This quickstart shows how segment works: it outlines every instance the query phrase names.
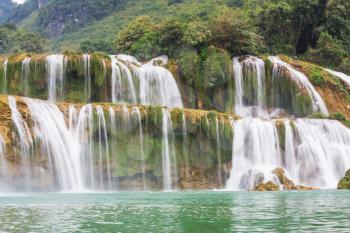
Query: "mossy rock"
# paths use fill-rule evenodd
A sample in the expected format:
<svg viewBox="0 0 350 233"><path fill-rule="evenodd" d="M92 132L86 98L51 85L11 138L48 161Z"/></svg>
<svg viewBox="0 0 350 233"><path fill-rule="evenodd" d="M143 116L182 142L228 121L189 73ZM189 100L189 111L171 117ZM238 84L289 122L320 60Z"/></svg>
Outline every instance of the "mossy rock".
<svg viewBox="0 0 350 233"><path fill-rule="evenodd" d="M201 76L200 71L201 71L200 64L201 63L200 58L196 50L192 49L186 49L181 52L176 61L177 62L179 74L186 84L192 86L199 77Z"/></svg>
<svg viewBox="0 0 350 233"><path fill-rule="evenodd" d="M204 63L204 71L203 76L201 82L205 87L209 89L215 87L223 85L229 81L232 77L232 62L230 57L228 53L220 49L213 47L208 48L208 53L207 58Z"/></svg>
<svg viewBox="0 0 350 233"><path fill-rule="evenodd" d="M345 177L344 177L339 181L338 185L338 189L350 189L350 170L348 170L345 175Z"/></svg>

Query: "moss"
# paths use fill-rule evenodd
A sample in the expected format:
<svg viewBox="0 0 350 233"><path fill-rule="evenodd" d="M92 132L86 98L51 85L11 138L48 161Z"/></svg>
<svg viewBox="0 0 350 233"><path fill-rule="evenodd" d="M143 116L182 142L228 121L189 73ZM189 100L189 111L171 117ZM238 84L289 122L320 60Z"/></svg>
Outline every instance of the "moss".
<svg viewBox="0 0 350 233"><path fill-rule="evenodd" d="M324 73L323 75L323 70L322 70L318 68L312 68L311 73L310 71L310 75L309 77L312 84L316 86L321 86L325 84Z"/></svg>
<svg viewBox="0 0 350 233"><path fill-rule="evenodd" d="M295 97L294 101L293 99L293 107L294 111L297 116L304 116L308 115L312 113L312 101L310 96L302 94L297 94Z"/></svg>
<svg viewBox="0 0 350 233"><path fill-rule="evenodd" d="M180 75L187 85L192 86L194 85L196 79L197 80L201 76L200 72L201 72L200 64L201 64L200 58L196 50L192 49L184 49L180 54L176 61L178 66L179 73Z"/></svg>
<svg viewBox="0 0 350 233"><path fill-rule="evenodd" d="M218 113L217 111L209 111L207 114L207 118L212 121L216 121L216 120Z"/></svg>
<svg viewBox="0 0 350 233"><path fill-rule="evenodd" d="M277 129L279 142L280 148L281 148L283 153L282 156L282 163L285 164L285 146L285 136L286 134L285 125L283 121L276 121L276 123L275 124Z"/></svg>
<svg viewBox="0 0 350 233"><path fill-rule="evenodd" d="M203 76L201 80L196 84L202 86L208 89L215 87L220 86L228 82L228 80L232 78L232 64L230 56L224 51L220 49L211 46L208 50L208 54L206 59L204 63L203 72Z"/></svg>
<svg viewBox="0 0 350 233"><path fill-rule="evenodd" d="M161 125L163 120L163 118L162 107L157 106L149 109L148 114L148 122L155 125Z"/></svg>
<svg viewBox="0 0 350 233"><path fill-rule="evenodd" d="M338 189L350 189L350 170L348 170L343 178L339 181L338 185Z"/></svg>
<svg viewBox="0 0 350 233"><path fill-rule="evenodd" d="M313 113L309 115L305 118L318 119L327 119L328 117L321 113Z"/></svg>
<svg viewBox="0 0 350 233"><path fill-rule="evenodd" d="M334 113L332 113L330 117L332 119L337 120L341 122L346 126L349 128L350 128L350 120L343 115L342 113L338 112Z"/></svg>
<svg viewBox="0 0 350 233"><path fill-rule="evenodd" d="M184 112L183 109L172 109L170 112L171 118L173 129L176 133L182 134L183 120L183 116Z"/></svg>

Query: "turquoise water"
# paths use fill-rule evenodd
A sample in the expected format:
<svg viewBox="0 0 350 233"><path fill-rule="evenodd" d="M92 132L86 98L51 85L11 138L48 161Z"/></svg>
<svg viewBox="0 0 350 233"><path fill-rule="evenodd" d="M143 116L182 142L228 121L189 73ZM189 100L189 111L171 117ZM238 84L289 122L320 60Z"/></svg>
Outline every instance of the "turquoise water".
<svg viewBox="0 0 350 233"><path fill-rule="evenodd" d="M148 193L134 192L75 194L45 194L0 196L0 232L138 232L188 232L192 233L233 232L253 232L257 231L268 232L350 232L350 192L344 191L313 191L311 192L289 192L267 193L243 192L170 192Z"/></svg>

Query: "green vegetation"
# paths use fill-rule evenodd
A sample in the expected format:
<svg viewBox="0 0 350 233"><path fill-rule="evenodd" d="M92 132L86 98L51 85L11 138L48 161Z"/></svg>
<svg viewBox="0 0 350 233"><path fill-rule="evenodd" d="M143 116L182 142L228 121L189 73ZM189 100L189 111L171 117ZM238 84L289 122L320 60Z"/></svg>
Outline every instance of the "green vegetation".
<svg viewBox="0 0 350 233"><path fill-rule="evenodd" d="M201 1L197 0L114 0L78 0L74 1L62 0L49 0L41 1L43 6L39 6L37 0L28 0L25 4L15 7L12 14L6 18L9 22L13 22L26 29L42 33L50 38L52 50L71 49L86 52L96 51L133 53L143 60L164 53L173 58L188 56L196 51L199 56L203 55L211 45L228 51L230 56L259 53L297 55L303 59L350 73L350 2L346 0L208 0ZM0 10L6 9L3 3Z"/></svg>
<svg viewBox="0 0 350 233"><path fill-rule="evenodd" d="M7 53L29 52L33 52L37 53L42 52L45 50L47 42L37 33L29 33L22 30L18 30L15 26L11 25L5 25L0 28L0 53L6 54Z"/></svg>
<svg viewBox="0 0 350 233"><path fill-rule="evenodd" d="M3 22L7 20L7 19L11 14L14 9L15 5L12 1L13 0L1 0L0 5L0 25Z"/></svg>

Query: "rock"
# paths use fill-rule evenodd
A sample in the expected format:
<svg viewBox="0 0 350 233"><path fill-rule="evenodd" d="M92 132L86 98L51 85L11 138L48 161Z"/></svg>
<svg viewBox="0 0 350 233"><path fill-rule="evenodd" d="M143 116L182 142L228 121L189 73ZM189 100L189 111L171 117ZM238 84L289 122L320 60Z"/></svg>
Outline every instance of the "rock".
<svg viewBox="0 0 350 233"><path fill-rule="evenodd" d="M261 183L255 187L254 191L279 191L280 189L279 185L274 184L274 183L270 181L266 183Z"/></svg>
<svg viewBox="0 0 350 233"><path fill-rule="evenodd" d="M295 186L295 189L299 191L307 191L316 190L320 190L318 188L310 187L308 186L299 185Z"/></svg>
<svg viewBox="0 0 350 233"><path fill-rule="evenodd" d="M350 189L350 168L346 173L344 177L339 181L338 185L338 189Z"/></svg>
<svg viewBox="0 0 350 233"><path fill-rule="evenodd" d="M283 186L285 190L295 190L296 188L295 183L285 175L285 173L284 169L279 167L279 168L274 169L272 173L276 175L280 182Z"/></svg>

